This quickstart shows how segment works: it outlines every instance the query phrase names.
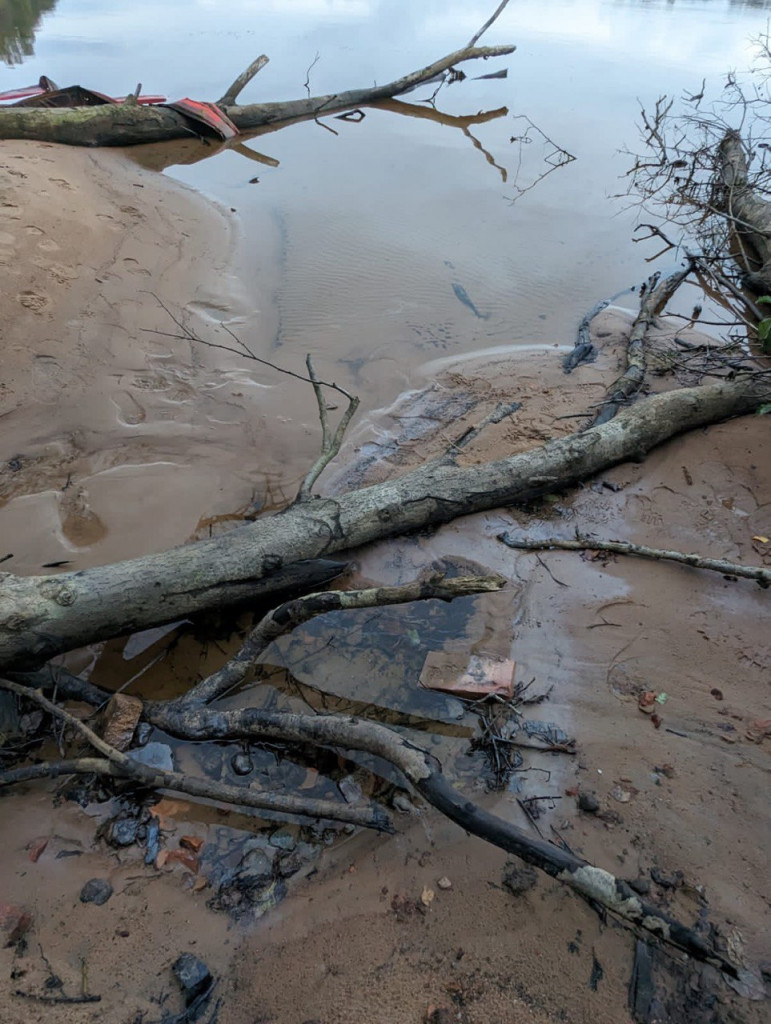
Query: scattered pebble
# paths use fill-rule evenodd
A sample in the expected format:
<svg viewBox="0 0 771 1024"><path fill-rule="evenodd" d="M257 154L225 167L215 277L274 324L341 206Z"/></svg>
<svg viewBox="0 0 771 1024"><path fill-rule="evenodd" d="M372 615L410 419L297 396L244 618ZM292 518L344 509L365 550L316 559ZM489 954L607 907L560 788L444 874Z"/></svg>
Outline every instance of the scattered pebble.
<svg viewBox="0 0 771 1024"><path fill-rule="evenodd" d="M600 807L599 801L594 793L582 793L579 794L577 803L579 810L589 813L597 813Z"/></svg>
<svg viewBox="0 0 771 1024"><path fill-rule="evenodd" d="M105 904L113 894L113 887L107 879L94 878L85 883L80 893L80 901L84 903L93 903L98 906Z"/></svg>
<svg viewBox="0 0 771 1024"><path fill-rule="evenodd" d="M443 876L437 880L437 887L442 890L448 890L452 888L452 882L447 876Z"/></svg>
<svg viewBox="0 0 771 1024"><path fill-rule="evenodd" d="M212 976L204 962L190 953L186 952L181 954L173 964L172 969L184 993L187 1007L206 990L212 984Z"/></svg>

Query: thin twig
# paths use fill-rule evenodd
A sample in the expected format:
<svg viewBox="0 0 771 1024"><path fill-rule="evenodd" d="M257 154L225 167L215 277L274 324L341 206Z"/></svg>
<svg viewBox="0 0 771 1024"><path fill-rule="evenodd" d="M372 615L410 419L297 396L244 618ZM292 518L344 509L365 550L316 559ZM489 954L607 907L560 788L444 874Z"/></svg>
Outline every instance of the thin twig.
<svg viewBox="0 0 771 1024"><path fill-rule="evenodd" d="M321 453L305 476L297 495L297 501L307 500L310 496L314 484L325 468L338 454L346 430L359 405L358 397L348 396L348 407L339 422L334 435L330 438L326 404L321 389L321 384L315 373L310 353L306 358L309 379L312 384L317 402L322 433Z"/></svg>
<svg viewBox="0 0 771 1024"><path fill-rule="evenodd" d="M519 539L508 533L502 533L496 537L510 548L534 551L555 549L581 551L586 550L600 550L618 554L631 555L656 560L667 560L697 568L717 572L724 576L744 578L754 580L764 589L771 586L771 570L762 567L744 566L721 559L717 559L675 551L652 548L627 542L611 541L601 541L579 535L573 540L558 538L550 538L536 541L523 538Z"/></svg>
<svg viewBox="0 0 771 1024"><path fill-rule="evenodd" d="M151 293L159 304L169 316L176 326L181 330L183 334L175 334L152 329L142 328L143 332L155 334L160 336L190 341L211 348L224 350L264 365L280 373L307 383L314 383L310 378L265 359L255 354L226 324L222 323L222 327L236 342L239 347L235 347L207 340L200 337L174 315L157 294ZM336 391L351 401L355 397L336 383L318 379L318 384Z"/></svg>
<svg viewBox="0 0 771 1024"><path fill-rule="evenodd" d="M503 0L495 11L469 41L467 45L469 49L474 46L480 38L495 21L503 11L510 0Z"/></svg>

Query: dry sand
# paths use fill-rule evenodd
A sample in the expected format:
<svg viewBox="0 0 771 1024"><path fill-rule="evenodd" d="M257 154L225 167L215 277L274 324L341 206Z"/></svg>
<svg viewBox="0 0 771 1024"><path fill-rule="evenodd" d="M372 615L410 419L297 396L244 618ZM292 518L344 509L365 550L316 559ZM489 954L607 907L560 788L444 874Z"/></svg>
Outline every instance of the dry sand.
<svg viewBox="0 0 771 1024"><path fill-rule="evenodd" d="M396 837L352 836L322 853L316 874L295 884L279 909L247 927L205 908L208 891L194 892L180 864L158 872L143 866L135 851L119 855L93 842L95 820L72 803L54 808L45 785L3 796L0 900L25 901L35 917L26 956L0 950L1 1018L11 1024L48 1020L124 1024L161 1020L160 998L173 989L168 967L183 949L199 954L221 978L219 1024L421 1024L430 1008L446 1009L442 1022L624 1024L634 938L547 879L517 898L499 888L505 856L428 811L398 819ZM182 307L211 308L227 274L234 243L221 213L116 155L4 143L2 157L3 363L0 537L16 571L35 572L43 562L65 557L79 567L183 541L204 513L234 503L255 452L254 438L216 418L231 403L243 413L243 390L257 386L236 363L201 357L193 366L140 327L168 327L146 290ZM548 837L557 828L576 852L625 878L683 871L686 885L674 892L653 888L688 922L705 913L756 963L767 957L768 746L746 738L751 721L768 718L768 594L754 585L683 568L631 560L587 560L572 554L529 555L512 552L494 539L503 528L516 529L514 516L503 509L359 553L359 579L402 580L442 557L466 557L511 577L508 591L476 606L471 651L515 658L519 679L551 690L550 700L533 712L577 737L578 755L532 754L520 796L555 795L538 825ZM517 515L517 523L541 534L574 530L767 564L771 514L767 423L750 416L665 445L640 465L622 465L576 492ZM574 427L570 415L596 400L615 370L627 320L608 312L594 323L605 347L601 361L564 378L555 352L502 352L464 363L427 367L415 393L361 424L326 486L377 479L423 461L500 399L523 401L519 413L488 431L467 458L480 459L530 446ZM681 993L662 1020L761 1021L764 1007L734 999L719 985L714 1008L700 1009ZM70 992L79 992L84 961L98 1004L46 1006L10 993L41 991L46 975L41 949ZM218 819L189 806L170 828L214 841ZM512 792L489 798L467 778L462 784L504 817L529 827ZM93 876L110 877L116 893L102 908L78 902L81 885ZM638 694L648 689L667 694L659 730L637 707ZM393 896L417 899L427 886L437 894L425 913L395 914ZM565 790L594 791L608 820L581 813ZM28 847L39 836L51 837L40 859L31 863ZM244 301L231 280L229 306Z"/></svg>

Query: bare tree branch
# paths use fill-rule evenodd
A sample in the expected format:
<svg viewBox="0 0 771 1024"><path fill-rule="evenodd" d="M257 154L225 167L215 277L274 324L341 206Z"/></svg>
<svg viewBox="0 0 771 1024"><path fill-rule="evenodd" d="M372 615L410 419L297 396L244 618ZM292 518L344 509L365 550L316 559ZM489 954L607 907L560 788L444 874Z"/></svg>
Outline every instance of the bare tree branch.
<svg viewBox="0 0 771 1024"><path fill-rule="evenodd" d="M695 568L713 571L719 573L725 577L738 577L756 581L761 588L765 589L771 586L771 569L754 566L744 566L725 560L668 550L653 548L628 542L612 541L603 541L577 534L575 539L549 538L541 540L530 540L526 538L517 538L505 531L496 537L510 548L532 551L555 550L583 551L588 550L606 551L610 553L636 556L648 559L672 561Z"/></svg>

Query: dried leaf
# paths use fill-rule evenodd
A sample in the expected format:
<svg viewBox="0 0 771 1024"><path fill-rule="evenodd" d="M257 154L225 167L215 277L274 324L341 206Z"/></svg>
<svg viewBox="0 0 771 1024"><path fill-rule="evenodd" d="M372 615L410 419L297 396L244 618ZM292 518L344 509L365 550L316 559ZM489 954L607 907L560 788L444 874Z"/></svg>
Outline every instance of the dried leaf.
<svg viewBox="0 0 771 1024"><path fill-rule="evenodd" d="M421 895L421 903L428 908L436 896L433 890L425 886Z"/></svg>
<svg viewBox="0 0 771 1024"><path fill-rule="evenodd" d="M191 851L197 855L205 841L200 837L185 835L180 838L179 843L180 847Z"/></svg>
<svg viewBox="0 0 771 1024"><path fill-rule="evenodd" d="M46 847L49 841L49 837L39 837L30 841L25 848L29 851L29 858L31 862L36 863Z"/></svg>
<svg viewBox="0 0 771 1024"><path fill-rule="evenodd" d="M164 830L173 830L176 826L174 822L169 820L178 817L186 817L190 809L191 803L166 797L164 797L156 804L149 808L151 814L158 818L160 828Z"/></svg>
<svg viewBox="0 0 771 1024"><path fill-rule="evenodd" d="M760 535L756 535L752 537L752 540L764 544L771 543L768 537Z"/></svg>
<svg viewBox="0 0 771 1024"><path fill-rule="evenodd" d="M654 713L654 704L656 699L656 695L654 691L645 691L640 697L638 701L638 708L645 713L650 714Z"/></svg>
<svg viewBox="0 0 771 1024"><path fill-rule="evenodd" d="M198 874L199 866L198 857L193 853L183 849L166 851L167 855L165 863L175 862L183 864L189 870L194 874Z"/></svg>

